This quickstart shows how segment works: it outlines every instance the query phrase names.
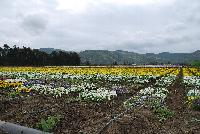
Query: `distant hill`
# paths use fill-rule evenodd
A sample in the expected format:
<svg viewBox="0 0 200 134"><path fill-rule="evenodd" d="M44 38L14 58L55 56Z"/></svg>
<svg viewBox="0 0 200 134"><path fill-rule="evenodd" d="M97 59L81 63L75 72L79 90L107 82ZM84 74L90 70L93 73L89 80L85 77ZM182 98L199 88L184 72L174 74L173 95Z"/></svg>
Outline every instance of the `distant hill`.
<svg viewBox="0 0 200 134"><path fill-rule="evenodd" d="M158 54L154 54L150 55L146 54L147 57L150 57L156 59L160 59L158 60L163 63L167 63L178 64L176 63L183 64L181 63L189 64L193 61L196 60L200 60L200 50L198 50L192 53L175 53L163 52Z"/></svg>
<svg viewBox="0 0 200 134"><path fill-rule="evenodd" d="M79 53L82 63L84 63L88 62L92 64L112 64L115 62L118 64L161 64L189 64L193 61L196 60L200 60L200 50L198 50L192 53L174 53L164 52L157 54L152 53L140 54L132 52L118 50L116 51L98 50L86 50Z"/></svg>
<svg viewBox="0 0 200 134"><path fill-rule="evenodd" d="M127 64L125 65L134 64L189 64L193 61L196 60L200 60L200 50L198 50L192 53L174 53L164 52L157 54L151 53L141 54L133 52L124 51L120 50L113 51L103 50L87 50L79 52L79 56L81 57L81 62L84 64L92 64L101 65L120 64ZM39 50L47 53L51 53L53 51L63 51L65 50L50 48L40 48Z"/></svg>
<svg viewBox="0 0 200 134"><path fill-rule="evenodd" d="M86 50L79 53L79 54L81 58L81 62L83 63L87 63L88 62L92 64L99 64L103 65L110 64L144 64L150 64L151 62L155 62L156 60L155 58L147 57L144 55L132 52L125 51L119 50L114 51L102 50Z"/></svg>
<svg viewBox="0 0 200 134"><path fill-rule="evenodd" d="M56 52L60 51L64 51L65 50L51 48L40 48L39 51L45 52L49 54L50 54L54 51L58 51Z"/></svg>

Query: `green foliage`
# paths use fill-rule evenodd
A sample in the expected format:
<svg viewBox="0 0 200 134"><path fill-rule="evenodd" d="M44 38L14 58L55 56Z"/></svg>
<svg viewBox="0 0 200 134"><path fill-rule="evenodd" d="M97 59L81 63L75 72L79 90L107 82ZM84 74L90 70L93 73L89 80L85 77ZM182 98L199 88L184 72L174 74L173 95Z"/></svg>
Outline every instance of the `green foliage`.
<svg viewBox="0 0 200 134"><path fill-rule="evenodd" d="M154 113L159 119L160 122L162 122L174 116L175 114L175 112L169 109L160 102L160 99L156 98L151 98L153 99L149 99L146 103L146 105L152 108Z"/></svg>
<svg viewBox="0 0 200 134"><path fill-rule="evenodd" d="M174 116L176 114L174 113L176 112L172 111L165 106L164 106L157 108L153 109L153 111L157 116L158 117L160 122L162 122Z"/></svg>
<svg viewBox="0 0 200 134"><path fill-rule="evenodd" d="M153 99L149 99L146 103L146 105L154 109L161 107L160 99L156 98L151 98Z"/></svg>
<svg viewBox="0 0 200 134"><path fill-rule="evenodd" d="M200 60L196 60L192 62L191 65L195 67L200 67Z"/></svg>
<svg viewBox="0 0 200 134"><path fill-rule="evenodd" d="M190 122L193 123L200 123L200 121L199 117L192 117Z"/></svg>
<svg viewBox="0 0 200 134"><path fill-rule="evenodd" d="M133 104L137 103L140 98L140 96L135 96L127 100L123 103L125 108L130 108L134 105Z"/></svg>
<svg viewBox="0 0 200 134"><path fill-rule="evenodd" d="M46 132L52 132L53 128L60 122L61 116L59 115L55 115L57 116L49 116L46 120L42 118L40 122L36 124L36 128Z"/></svg>
<svg viewBox="0 0 200 134"><path fill-rule="evenodd" d="M8 96L10 98L15 98L15 97L20 95L20 92L18 91L13 91L9 93Z"/></svg>

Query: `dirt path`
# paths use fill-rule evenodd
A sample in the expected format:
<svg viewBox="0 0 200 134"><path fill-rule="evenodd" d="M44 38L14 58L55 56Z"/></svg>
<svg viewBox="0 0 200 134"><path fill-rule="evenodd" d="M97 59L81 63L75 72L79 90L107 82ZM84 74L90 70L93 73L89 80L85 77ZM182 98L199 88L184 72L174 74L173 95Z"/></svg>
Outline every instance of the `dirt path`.
<svg viewBox="0 0 200 134"><path fill-rule="evenodd" d="M187 98L186 99L187 89L182 83L183 77L183 72L182 68L181 68L176 80L175 81L169 89L169 94L166 101L168 107L176 113L176 115L163 124L163 125L162 129L160 133L173 134L199 134L200 132L200 127L199 123L193 124L191 122L192 117L195 116L199 116L199 112L193 111L192 109L188 108L188 106L186 102Z"/></svg>
<svg viewBox="0 0 200 134"><path fill-rule="evenodd" d="M178 75L174 83L169 87L169 94L166 100L166 105L167 105L169 109L173 110L175 112L175 116L168 120L163 124L163 128L162 133L171 134L182 134L186 133L186 129L185 131L184 128L185 116L184 116L186 108L185 99L186 101L186 90L183 84L182 83L183 75L183 71L181 67Z"/></svg>
<svg viewBox="0 0 200 134"><path fill-rule="evenodd" d="M183 84L182 85L183 76L183 72L182 68L181 68L179 73L175 81L169 88L169 94L166 101L167 105L170 109L175 111L177 114L181 114L185 109L186 105L185 104L186 90Z"/></svg>

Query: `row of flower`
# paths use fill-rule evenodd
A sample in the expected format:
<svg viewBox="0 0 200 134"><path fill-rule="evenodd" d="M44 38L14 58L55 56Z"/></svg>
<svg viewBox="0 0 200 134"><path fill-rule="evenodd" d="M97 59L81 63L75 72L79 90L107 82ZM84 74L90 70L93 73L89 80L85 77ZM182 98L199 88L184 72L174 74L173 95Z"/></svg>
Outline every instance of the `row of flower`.
<svg viewBox="0 0 200 134"><path fill-rule="evenodd" d="M194 72L195 75L200 76L200 69L198 68L188 68L193 72Z"/></svg>
<svg viewBox="0 0 200 134"><path fill-rule="evenodd" d="M188 69L190 68L185 68L187 67L183 68L183 76L193 76L192 72Z"/></svg>
<svg viewBox="0 0 200 134"><path fill-rule="evenodd" d="M107 78L108 82L114 82L118 81L117 83L113 83L108 87L102 87L104 86L97 84L99 83L92 83L92 81L89 81L92 76L88 76L83 78L81 77L79 78L80 82L78 83L69 83L69 81L64 81L64 82L60 84L59 82L51 81L48 82L41 79L37 79L27 80L24 78L6 79L0 82L0 88L7 89L9 89L22 92L26 92L35 91L39 93L40 94L51 95L55 97L61 97L62 95L66 95L70 93L79 93L79 97L86 100L90 100L89 99L98 101L106 99L110 100L111 96L116 96L117 94L129 92L128 91L125 86L121 86L121 84L116 84L121 81L125 81L125 79L128 80L128 83L135 84L141 84L148 83L150 79L154 79L158 78L154 76L136 77L131 77L129 76L128 78L120 77L120 79L117 75L116 77L112 76L108 77L109 76L102 76L103 78L99 77L95 77L92 79L100 80L104 78L105 77ZM71 78L72 79L75 77Z"/></svg>
<svg viewBox="0 0 200 134"><path fill-rule="evenodd" d="M98 101L106 99L109 100L113 96L117 96L117 94L129 93L128 92L128 90L122 86L118 86L114 85L109 89L104 87L100 87L97 85L93 83L82 83L79 85L67 85L60 87L54 87L56 86L52 84L48 85L34 84L33 85L31 88L31 90L35 90L39 92L41 94L46 94L44 95L50 94L56 97L60 97L63 95L74 92L75 93L79 93L79 97L85 100L89 100ZM160 88L161 86L163 89L167 87L175 80L176 76L171 76L163 77L156 82L155 85L156 86ZM159 96L163 96L163 94L161 94L160 95L158 91L156 95ZM140 79L138 79L138 83L139 81L143 83L144 82ZM148 79L146 79L144 80L148 81ZM151 92L151 91L152 90L148 91ZM152 76L151 78L153 78ZM141 91L142 93L142 90Z"/></svg>
<svg viewBox="0 0 200 134"><path fill-rule="evenodd" d="M29 82L23 79L23 81L20 79L5 79L4 81L0 81L0 88L5 90L18 92L22 93L26 92L27 93L32 91L41 94L47 95L51 95L54 97L61 97L62 95L66 95L70 93L78 93L80 98L84 100L100 101L105 100L110 100L112 96L116 96L117 95L115 90L109 91L109 90L105 88L97 87L95 84L81 83L81 85L68 85L56 87L54 83L47 84L43 82L38 80Z"/></svg>
<svg viewBox="0 0 200 134"><path fill-rule="evenodd" d="M175 75L171 75L173 76L169 76L163 77L160 79L156 81L156 84L146 88L142 89L135 95L126 101L124 103L125 106L129 108L134 107L138 107L143 106L150 107L153 111L158 117L161 122L173 116L174 112L169 109L165 106L165 99L166 99L169 92L168 89L169 86L175 81L176 77Z"/></svg>
<svg viewBox="0 0 200 134"><path fill-rule="evenodd" d="M142 83L140 84L148 83L150 79L151 78L155 79L158 77L156 76L149 75L141 76L132 76L114 75L105 75L99 74L81 75L63 74L46 74L42 73L26 72L0 72L0 77L3 79L5 79L5 82L23 82L26 84L44 83L46 81L58 81L63 80L69 82L75 82L79 81L90 82L94 82L103 81L115 83L125 82L133 84L136 83Z"/></svg>
<svg viewBox="0 0 200 134"><path fill-rule="evenodd" d="M53 74L73 74L71 75L77 74L84 75L94 74L113 75L134 75L138 76L145 75L151 75L156 76L163 75L167 73L177 69L178 68L169 67L171 68L163 67L0 67L0 72L29 72Z"/></svg>
<svg viewBox="0 0 200 134"><path fill-rule="evenodd" d="M192 75L200 76L200 70L197 68L185 68L187 67L183 68L183 75L186 76L194 76Z"/></svg>
<svg viewBox="0 0 200 134"><path fill-rule="evenodd" d="M167 97L168 91L168 87L175 81L176 77L175 75L171 76L167 76L160 79L156 81L156 84L146 88L140 90L137 95L136 95L132 98L137 98L137 103L131 103L134 105L139 103L140 104L144 102L144 100L148 99L149 98L159 98L160 100L160 102L164 102L165 98Z"/></svg>
<svg viewBox="0 0 200 134"><path fill-rule="evenodd" d="M184 71L188 73L185 73L183 79L183 83L187 89L187 100L189 107L192 107L193 109L200 110L200 74L198 77L198 73L197 69L193 68L186 68L188 69L184 69L186 70ZM194 75L195 74L197 75Z"/></svg>
<svg viewBox="0 0 200 134"><path fill-rule="evenodd" d="M0 78L2 79L0 83L0 88L5 89L9 89L14 90L18 92L32 92L30 91L36 92L40 94L51 95L55 97L59 97L73 93L78 94L78 97L84 100L100 101L105 100L109 100L113 97L118 95L116 94L128 93L130 92L126 86L139 84L142 85L154 84L158 87L165 87L167 83L171 83L171 80L175 77L174 73L175 74L179 73L177 68L167 68L164 72L164 68L111 68L117 71L117 69L126 70L130 73L130 70L137 70L141 73L144 70L143 74L148 73L144 71L146 70L150 75L125 75L121 73L117 75L107 73L103 74L98 74L100 73L94 74L90 73L84 74L63 73L62 74L62 70L69 70L75 69L74 73L80 68L68 68L62 67L64 68L56 67L44 67L43 72L41 68L32 68L28 67L22 68L9 68L4 67L0 73ZM57 73L50 72L48 71L57 68L61 72ZM163 77L159 79L158 75L163 75L165 73L167 77ZM99 69L107 70L104 68L89 68L92 70ZM86 70L82 67L81 70ZM110 68L106 68L108 71Z"/></svg>

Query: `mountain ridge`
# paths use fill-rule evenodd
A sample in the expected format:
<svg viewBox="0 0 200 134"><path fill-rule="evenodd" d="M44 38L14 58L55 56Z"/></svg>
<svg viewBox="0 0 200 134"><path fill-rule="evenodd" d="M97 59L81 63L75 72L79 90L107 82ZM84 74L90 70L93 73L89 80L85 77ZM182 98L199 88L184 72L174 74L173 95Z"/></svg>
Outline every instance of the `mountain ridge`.
<svg viewBox="0 0 200 134"><path fill-rule="evenodd" d="M191 53L178 53L162 52L157 54L153 53L140 54L135 52L131 52L127 51L119 50L112 51L108 50L83 50L85 51L81 51L78 53L81 59L82 64L104 65L117 64L123 64L127 65L136 64L189 64L193 61L198 60L200 60L200 50L197 50ZM46 48L41 48L38 50L50 53L53 51L65 51L60 49Z"/></svg>

